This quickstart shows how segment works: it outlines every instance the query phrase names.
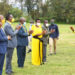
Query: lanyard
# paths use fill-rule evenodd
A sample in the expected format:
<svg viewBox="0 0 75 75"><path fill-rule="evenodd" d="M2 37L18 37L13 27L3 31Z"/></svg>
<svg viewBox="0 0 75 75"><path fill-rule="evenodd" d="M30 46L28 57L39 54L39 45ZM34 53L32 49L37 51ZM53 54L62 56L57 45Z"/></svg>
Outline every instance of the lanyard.
<svg viewBox="0 0 75 75"><path fill-rule="evenodd" d="M22 25L25 32L27 32L27 30L26 26Z"/></svg>

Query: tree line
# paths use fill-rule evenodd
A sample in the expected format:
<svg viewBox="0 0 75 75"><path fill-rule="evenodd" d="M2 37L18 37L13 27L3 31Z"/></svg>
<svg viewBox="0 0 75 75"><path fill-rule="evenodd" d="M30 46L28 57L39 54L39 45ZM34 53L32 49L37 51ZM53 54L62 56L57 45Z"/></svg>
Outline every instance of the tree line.
<svg viewBox="0 0 75 75"><path fill-rule="evenodd" d="M26 15L24 14L24 7L26 7L27 8L28 18L30 16L34 20L38 18L41 19L41 21L44 21L46 19L50 20L51 18L54 18L57 22L64 22L64 23L75 23L75 0L46 0L45 3L42 2L42 0L15 0L18 1L21 4L21 10L15 8L13 9L12 6L10 7L11 6L5 3L6 0L4 0L3 6L2 3L0 3L0 14L2 12L5 15L6 13L5 12L7 11L7 12L9 11L12 12L12 14L14 14L16 16L16 13L18 18L23 15ZM4 7L4 10L2 10L2 7ZM17 14L17 10L19 14ZM15 14L13 13L16 12ZM18 15L20 16L18 17ZM4 3L5 3L5 4ZM4 13L5 13L5 14Z"/></svg>

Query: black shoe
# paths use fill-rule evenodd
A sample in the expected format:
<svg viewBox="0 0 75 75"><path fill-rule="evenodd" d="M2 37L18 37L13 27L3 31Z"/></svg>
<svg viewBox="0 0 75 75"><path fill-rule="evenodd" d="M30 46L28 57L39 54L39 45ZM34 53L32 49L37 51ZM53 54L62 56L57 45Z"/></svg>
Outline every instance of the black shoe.
<svg viewBox="0 0 75 75"><path fill-rule="evenodd" d="M44 64L47 64L47 62L44 62Z"/></svg>
<svg viewBox="0 0 75 75"><path fill-rule="evenodd" d="M16 73L13 71L11 71L11 73Z"/></svg>
<svg viewBox="0 0 75 75"><path fill-rule="evenodd" d="M43 63L39 64L42 65L43 65Z"/></svg>
<svg viewBox="0 0 75 75"><path fill-rule="evenodd" d="M17 66L20 68L24 68L24 66Z"/></svg>
<svg viewBox="0 0 75 75"><path fill-rule="evenodd" d="M54 54L51 53L47 56L52 56Z"/></svg>
<svg viewBox="0 0 75 75"><path fill-rule="evenodd" d="M11 72L6 72L6 74L11 75Z"/></svg>
<svg viewBox="0 0 75 75"><path fill-rule="evenodd" d="M41 63L44 64L44 62Z"/></svg>
<svg viewBox="0 0 75 75"><path fill-rule="evenodd" d="M56 52L53 53L56 55Z"/></svg>
<svg viewBox="0 0 75 75"><path fill-rule="evenodd" d="M27 53L30 53L32 50L30 48Z"/></svg>
<svg viewBox="0 0 75 75"><path fill-rule="evenodd" d="M46 61L43 61L42 64L43 65L47 63Z"/></svg>

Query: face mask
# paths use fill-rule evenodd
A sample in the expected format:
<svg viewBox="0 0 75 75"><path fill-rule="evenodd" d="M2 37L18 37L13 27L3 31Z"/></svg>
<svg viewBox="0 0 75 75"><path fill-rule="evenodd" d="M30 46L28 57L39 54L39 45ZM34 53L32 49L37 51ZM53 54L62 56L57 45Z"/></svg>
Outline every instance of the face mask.
<svg viewBox="0 0 75 75"><path fill-rule="evenodd" d="M5 19L3 19L2 22L3 25L5 23Z"/></svg>
<svg viewBox="0 0 75 75"><path fill-rule="evenodd" d="M26 26L26 22L25 21L23 25Z"/></svg>
<svg viewBox="0 0 75 75"><path fill-rule="evenodd" d="M54 22L51 22L51 25L54 25Z"/></svg>
<svg viewBox="0 0 75 75"><path fill-rule="evenodd" d="M40 24L41 23L37 23L38 27Z"/></svg>
<svg viewBox="0 0 75 75"><path fill-rule="evenodd" d="M50 24L46 24L46 27L50 26L48 25Z"/></svg>
<svg viewBox="0 0 75 75"><path fill-rule="evenodd" d="M31 27L33 24L30 24Z"/></svg>
<svg viewBox="0 0 75 75"><path fill-rule="evenodd" d="M12 21L13 22L16 20L13 18Z"/></svg>

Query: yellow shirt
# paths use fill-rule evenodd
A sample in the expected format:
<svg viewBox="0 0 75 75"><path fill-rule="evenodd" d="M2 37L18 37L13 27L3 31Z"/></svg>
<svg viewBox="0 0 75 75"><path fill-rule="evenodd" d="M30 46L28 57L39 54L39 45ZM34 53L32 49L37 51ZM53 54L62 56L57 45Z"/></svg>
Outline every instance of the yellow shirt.
<svg viewBox="0 0 75 75"><path fill-rule="evenodd" d="M9 21L6 21L10 24L13 24Z"/></svg>

